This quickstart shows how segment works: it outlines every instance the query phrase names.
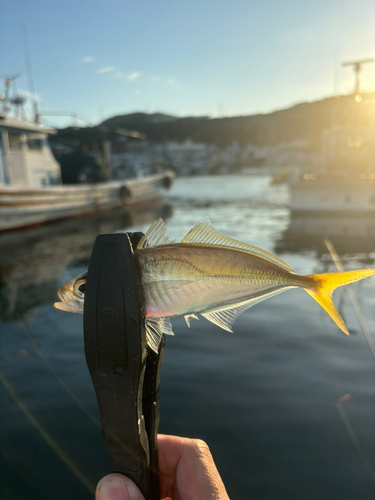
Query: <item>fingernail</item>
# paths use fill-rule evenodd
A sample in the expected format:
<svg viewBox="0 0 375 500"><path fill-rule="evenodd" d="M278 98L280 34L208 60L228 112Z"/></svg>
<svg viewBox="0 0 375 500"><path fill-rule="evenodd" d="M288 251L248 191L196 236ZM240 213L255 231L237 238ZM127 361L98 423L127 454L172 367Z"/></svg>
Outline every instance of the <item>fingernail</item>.
<svg viewBox="0 0 375 500"><path fill-rule="evenodd" d="M130 494L125 482L121 478L113 477L114 478L109 478L100 485L99 494L99 500L131 500Z"/></svg>

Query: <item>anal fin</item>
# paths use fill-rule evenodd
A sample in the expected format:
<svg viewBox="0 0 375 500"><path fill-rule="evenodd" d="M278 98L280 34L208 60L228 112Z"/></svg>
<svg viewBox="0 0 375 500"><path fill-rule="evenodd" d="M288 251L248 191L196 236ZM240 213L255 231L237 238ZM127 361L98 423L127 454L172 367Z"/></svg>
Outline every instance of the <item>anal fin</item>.
<svg viewBox="0 0 375 500"><path fill-rule="evenodd" d="M290 288L295 288L293 287L284 287L266 292L241 302L235 303L225 307L219 307L200 314L209 321L215 324L221 328L232 333L232 326L234 322L242 312L249 308L266 299L283 292Z"/></svg>
<svg viewBox="0 0 375 500"><path fill-rule="evenodd" d="M188 327L190 328L190 318L195 318L193 319L199 320L199 318L194 314L187 314L189 315L185 315L184 317Z"/></svg>

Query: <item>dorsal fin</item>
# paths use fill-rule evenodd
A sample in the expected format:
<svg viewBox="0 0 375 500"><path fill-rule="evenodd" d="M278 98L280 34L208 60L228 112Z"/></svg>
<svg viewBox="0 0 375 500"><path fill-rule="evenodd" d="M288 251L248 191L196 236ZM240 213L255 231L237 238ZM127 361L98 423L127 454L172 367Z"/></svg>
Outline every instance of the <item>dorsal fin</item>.
<svg viewBox="0 0 375 500"><path fill-rule="evenodd" d="M158 246L162 245L171 244L175 242L170 240L166 233L165 225L163 219L159 218L157 221L152 224L146 233L141 239L136 249Z"/></svg>
<svg viewBox="0 0 375 500"><path fill-rule="evenodd" d="M247 251L254 255L262 258L274 264L278 265L289 272L295 274L295 271L286 263L281 259L271 253L246 243L241 242L230 237L224 235L217 231L212 225L208 217L205 217L188 232L181 242L182 243L192 243L210 245L218 245L235 248Z"/></svg>

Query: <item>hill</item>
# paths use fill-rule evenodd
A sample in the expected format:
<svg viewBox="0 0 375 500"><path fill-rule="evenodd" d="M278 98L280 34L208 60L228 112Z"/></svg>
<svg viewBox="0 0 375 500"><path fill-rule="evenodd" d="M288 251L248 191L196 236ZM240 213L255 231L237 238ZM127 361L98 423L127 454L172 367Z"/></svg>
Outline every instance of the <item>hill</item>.
<svg viewBox="0 0 375 500"><path fill-rule="evenodd" d="M289 108L275 111L271 113L244 116L217 118L212 119L208 117L186 117L180 118L160 113L149 114L141 112L115 116L106 120L101 124L109 131L119 128L130 130L136 130L146 135L149 140L153 142L171 141L182 142L188 139L198 143L213 144L222 148L236 141L241 147L250 144L259 146L266 145L275 145L305 139L309 140L312 144L319 139L324 131L334 125L352 125L357 123L366 124L374 121L375 112L374 105L375 93L362 94L362 102L356 102L353 95L326 98L320 101L300 103Z"/></svg>

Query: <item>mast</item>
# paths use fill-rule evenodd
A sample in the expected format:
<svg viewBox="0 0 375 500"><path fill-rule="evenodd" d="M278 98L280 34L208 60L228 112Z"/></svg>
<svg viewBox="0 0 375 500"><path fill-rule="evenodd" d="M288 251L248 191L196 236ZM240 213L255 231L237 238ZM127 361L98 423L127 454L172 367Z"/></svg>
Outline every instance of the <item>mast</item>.
<svg viewBox="0 0 375 500"><path fill-rule="evenodd" d="M355 61L342 63L342 67L349 66L353 66L353 67L355 74L355 78L354 95L358 95L359 94L360 74L361 69L363 64L368 63L374 62L374 58L367 58L369 59L364 59Z"/></svg>
<svg viewBox="0 0 375 500"><path fill-rule="evenodd" d="M33 100L34 122L38 124L40 123L40 115L38 111L37 101L35 91L33 75L32 70L31 60L29 47L27 33L27 29L25 25L23 28L24 42L24 46L26 63L29 89L32 95Z"/></svg>

